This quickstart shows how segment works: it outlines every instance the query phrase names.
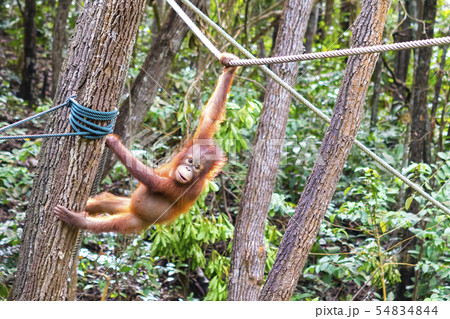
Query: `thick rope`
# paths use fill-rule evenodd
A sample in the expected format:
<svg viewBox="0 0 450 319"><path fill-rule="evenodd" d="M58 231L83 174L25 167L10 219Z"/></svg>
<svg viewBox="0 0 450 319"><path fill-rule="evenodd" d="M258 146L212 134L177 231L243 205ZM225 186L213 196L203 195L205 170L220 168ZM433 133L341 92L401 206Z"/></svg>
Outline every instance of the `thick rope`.
<svg viewBox="0 0 450 319"><path fill-rule="evenodd" d="M89 139L96 139L104 137L109 134L113 133L114 120L117 114L118 114L118 110L104 112L90 109L81 105L73 99L69 98L70 105L71 109L71 115L69 119L72 128L82 136ZM94 120L105 121L110 121L109 125L103 126L90 122Z"/></svg>
<svg viewBox="0 0 450 319"><path fill-rule="evenodd" d="M66 102L59 105L51 108L47 110L34 115L27 118L14 123L2 128L0 128L0 132L2 132L14 127L18 126L26 122L34 119L44 115L48 113L52 112L62 107L67 105L67 100Z"/></svg>
<svg viewBox="0 0 450 319"><path fill-rule="evenodd" d="M0 129L0 132L2 132L39 117L56 110L64 106L70 107L71 113L69 120L72 127L75 132L65 133L44 134L30 135L4 136L0 136L0 140L46 138L55 137L78 136L82 136L89 139L96 139L101 138L113 132L114 120L118 112L117 110L106 112L98 111L90 109L79 104L72 96L67 99L65 103L59 105L49 109L7 126ZM93 123L93 121L110 121L109 125L103 126Z"/></svg>
<svg viewBox="0 0 450 319"><path fill-rule="evenodd" d="M301 61L323 59L328 58L352 56L361 54L380 53L388 51L394 51L419 48L420 47L441 46L450 44L450 37L444 37L440 38L419 40L381 45L344 49L326 52L311 53L287 56L263 58L257 59L246 59L232 60L227 64L230 66L242 66L265 65Z"/></svg>
<svg viewBox="0 0 450 319"><path fill-rule="evenodd" d="M450 209L446 207L427 193L418 185L411 181L394 168L384 161L374 153L357 140L355 139L354 144L390 173L397 177L409 186L415 190L418 194L426 199L442 211L448 216L450 216ZM267 67L263 65L258 66L275 81L283 87L298 100L303 103L322 119L326 122L330 124L330 118L317 108L310 102L302 96ZM200 17L228 41L236 47L242 53L250 59L255 59L255 57L229 35L213 21L189 1L187 0L180 0L196 13Z"/></svg>

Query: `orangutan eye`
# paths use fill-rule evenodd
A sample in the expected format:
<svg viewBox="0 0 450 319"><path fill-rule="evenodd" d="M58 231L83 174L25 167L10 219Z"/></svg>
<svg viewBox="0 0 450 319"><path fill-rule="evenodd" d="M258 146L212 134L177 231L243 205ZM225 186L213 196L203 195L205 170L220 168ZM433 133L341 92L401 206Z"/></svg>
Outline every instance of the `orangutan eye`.
<svg viewBox="0 0 450 319"><path fill-rule="evenodd" d="M193 167L197 170L200 170L200 165L195 165L195 167Z"/></svg>
<svg viewBox="0 0 450 319"><path fill-rule="evenodd" d="M189 157L188 159L188 163L192 164L193 162L193 161L192 157Z"/></svg>

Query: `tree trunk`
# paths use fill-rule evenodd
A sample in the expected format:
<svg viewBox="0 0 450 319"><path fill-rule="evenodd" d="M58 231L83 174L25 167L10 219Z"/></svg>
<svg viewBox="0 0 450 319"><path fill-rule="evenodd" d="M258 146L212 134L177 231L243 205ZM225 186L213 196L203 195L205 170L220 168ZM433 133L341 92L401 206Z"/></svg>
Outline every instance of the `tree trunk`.
<svg viewBox="0 0 450 319"><path fill-rule="evenodd" d="M115 132L120 138L125 145L130 144L134 136L140 129L150 107L153 103L157 93L164 86L167 74L189 28L177 14L171 9L162 26L161 30L152 42L151 48L141 69L133 85L129 96L121 105L120 112L115 125ZM110 152L105 163L104 176L108 173L118 159ZM192 18L196 14L191 10L185 10L186 14ZM202 0L191 1L194 5L198 5ZM180 7L186 8L185 4Z"/></svg>
<svg viewBox="0 0 450 319"><path fill-rule="evenodd" d="M72 251L74 247L77 231L57 220L53 211L56 204L61 204L75 211L82 211L86 204L103 149L103 140L90 140L80 137L45 139L38 159L39 163L26 216L16 278L13 289L9 298L13 300L65 300L67 292L67 281L70 272ZM84 4L60 77L60 83L56 93L54 103L59 105L69 96L76 92L79 103L95 110L110 111L114 109L120 97L122 87L126 74L133 43L144 9L145 0L97 1L87 0ZM72 131L68 120L69 110L61 107L49 121L46 132L67 132Z"/></svg>
<svg viewBox="0 0 450 319"><path fill-rule="evenodd" d="M151 28L152 38L152 42L154 39L160 31L161 29L162 20L164 19L165 13L164 6L166 1L162 0L156 0L151 2L150 4L153 9L154 17L153 22Z"/></svg>
<svg viewBox="0 0 450 319"><path fill-rule="evenodd" d="M264 277L264 269L266 257L264 235L265 223L279 165L291 100L291 95L277 83L271 79L268 84L262 112L260 118L248 171L242 196L234 234L231 257L231 267L228 282L228 300L257 300ZM301 50L308 20L314 0L288 0L285 4L275 46L275 56L298 54ZM294 85L298 70L298 63L272 65L272 70L288 83Z"/></svg>
<svg viewBox="0 0 450 319"><path fill-rule="evenodd" d="M376 129L376 127L378 120L378 114L379 100L381 89L381 82L382 66L383 62L382 60L382 56L381 53L376 64L375 69L373 76L374 87L373 88L373 94L371 100L371 110L370 129L371 131Z"/></svg>
<svg viewBox="0 0 450 319"><path fill-rule="evenodd" d="M321 14L319 9L319 19L323 19L324 23L323 22L323 27L319 27L318 32L320 40L319 40L322 44L325 40L326 36L329 32L330 28L333 22L332 17L333 19L334 9L334 0L324 0L323 2L325 7L323 9L323 6L320 0L317 5L317 6L322 9L322 13Z"/></svg>
<svg viewBox="0 0 450 319"><path fill-rule="evenodd" d="M394 72L396 79L400 84L395 86L395 89L393 97L393 105L392 109L396 111L406 104L406 93L407 93L405 84L406 82L411 53L411 50L398 50L395 55L395 63ZM405 13L402 9L399 9L399 13L398 18L401 23L398 28L398 32L394 34L394 42L402 42L411 41L412 37L411 20L409 16L412 14L412 0L405 0L405 7L408 12ZM398 5L400 6L400 2Z"/></svg>
<svg viewBox="0 0 450 319"><path fill-rule="evenodd" d="M430 131L430 122L427 103L429 73L432 53L433 48L424 48L416 48L416 57L412 93L412 100L410 112L411 116L411 138L409 156L410 162L418 163L422 162L426 163L430 163L430 148L427 142L427 138ZM407 251L416 246L418 240L414 238L406 242L399 259L402 264L399 268L401 280L397 288L397 300L411 300L407 295L407 287L412 285L412 280L415 276L415 272L414 267L405 264L414 264L417 260ZM436 16L436 8L437 0L425 0L423 7L423 11L422 18L425 22L425 35L423 28L419 28L417 35L417 39L433 38L434 32L433 28ZM418 201L412 201L409 210L416 215L420 209ZM414 234L407 230L402 232L402 239L410 238ZM406 192L406 198L410 197L413 191L409 188ZM421 223L422 228L424 223Z"/></svg>
<svg viewBox="0 0 450 319"><path fill-rule="evenodd" d="M334 0L325 0L326 4L324 21L325 23L326 29L327 31L330 25L331 25L333 16L334 8Z"/></svg>
<svg viewBox="0 0 450 319"><path fill-rule="evenodd" d="M53 30L52 47L52 88L51 86L52 97L54 97L56 91L56 87L58 83L58 79L63 59L63 50L66 43L67 34L66 30L67 20L72 0L59 0L58 8L54 20Z"/></svg>
<svg viewBox="0 0 450 319"><path fill-rule="evenodd" d="M344 32L348 31L350 27L353 23L355 20L357 8L357 1L355 0L341 0L340 9L340 17L339 17L342 30ZM348 40L343 39L347 42Z"/></svg>
<svg viewBox="0 0 450 319"><path fill-rule="evenodd" d="M312 52L312 49L314 41L317 31L319 14L319 10L320 6L318 2L312 10L308 20L307 29L305 39L305 53L309 53Z"/></svg>
<svg viewBox="0 0 450 319"><path fill-rule="evenodd" d="M443 106L441 114L440 124L438 142L438 151L442 152L444 148L443 142L443 138L446 121L445 122L446 114L446 108L449 103L450 99L450 89L449 89L446 96L444 100ZM449 124L449 129L446 136L450 136L450 126Z"/></svg>
<svg viewBox="0 0 450 319"><path fill-rule="evenodd" d="M289 222L273 267L269 274L260 296L260 300L289 300L295 288L311 248L314 243L325 213L334 193L341 174L361 122L368 85L379 54L371 54L349 57L347 65L329 127L322 142L317 159L300 199L295 213ZM360 47L380 44L390 1L386 0L365 0L363 4L362 10L353 27L352 47Z"/></svg>
<svg viewBox="0 0 450 319"><path fill-rule="evenodd" d="M431 47L416 48L417 59L414 72L412 95L412 104L411 115L412 125L410 151L410 161L418 163L421 162L429 163L430 155L427 149L426 136L429 132L429 120L427 104L428 83L430 70L430 64L433 48ZM424 34L421 28L418 32L418 39L433 38L434 34L433 28L436 16L436 6L437 0L425 0L422 20L426 21L425 25L426 29Z"/></svg>
<svg viewBox="0 0 450 319"><path fill-rule="evenodd" d="M445 73L445 67L446 59L448 48L448 46L444 46L442 49L442 54L441 59L439 65L439 69L436 73L436 82L434 88L434 97L431 110L430 123L430 133L426 142L430 145L434 144L435 137L434 139L434 133L437 121L437 110L440 100L441 91L443 82L443 78ZM441 127L443 124L441 122Z"/></svg>
<svg viewBox="0 0 450 319"><path fill-rule="evenodd" d="M30 104L34 104L34 92L33 87L35 75L36 59L36 38L37 34L35 18L36 14L36 0L26 0L23 18L24 24L24 65L22 71L22 80L20 88L20 97L30 102Z"/></svg>

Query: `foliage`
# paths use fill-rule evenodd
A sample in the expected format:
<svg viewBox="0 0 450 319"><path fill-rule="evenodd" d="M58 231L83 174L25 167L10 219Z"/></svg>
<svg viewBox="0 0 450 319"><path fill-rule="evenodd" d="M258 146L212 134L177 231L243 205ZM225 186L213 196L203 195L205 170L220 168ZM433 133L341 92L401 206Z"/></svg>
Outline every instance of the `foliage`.
<svg viewBox="0 0 450 319"><path fill-rule="evenodd" d="M80 252L80 261L78 269L78 294L77 298L90 300L97 294L105 294L105 298L113 300L128 300L132 299L149 300L158 300L160 297L160 292L161 284L158 279L164 274L169 274L173 271L174 265L158 266L154 264L159 260L150 254L151 243L138 238L132 238L112 234L110 235L97 236L89 234L84 239L84 244L89 246L90 249L82 248Z"/></svg>
<svg viewBox="0 0 450 319"><path fill-rule="evenodd" d="M22 144L21 148L15 148L10 151L0 151L0 300L5 299L10 288L16 268L20 244L20 237L22 232L24 217L25 217L24 210L28 204L27 199L30 195L33 176L30 172L30 167L36 164L32 161L38 154L40 147L40 143L28 141ZM15 130L15 134L22 134L21 130ZM0 142L0 149L4 143ZM1 127L4 124L0 123Z"/></svg>
<svg viewBox="0 0 450 319"><path fill-rule="evenodd" d="M230 264L230 252L234 226L263 101L267 79L259 68L240 68L230 94L226 117L217 136L219 144L227 153L229 160L222 175L209 185L191 211L168 225L159 225L136 237L109 234L85 236L78 270L77 299L86 300L226 300L227 280ZM354 147L351 153L292 300L367 300L396 299L401 267L399 255L406 253L414 262L408 266L418 272L407 292L408 299L415 293L417 300L449 300L450 288L449 251L450 219L415 193L409 194L399 180L379 169L376 164ZM357 139L372 149L384 160L418 183L434 197L448 207L450 198L449 81L450 59L446 60L442 88L436 111L439 117L433 125L430 147L433 160L429 163L407 163L409 104L393 105L395 52L383 53L382 90L378 107L378 122L375 128L369 128L370 98L374 93L372 85L368 91L367 108ZM169 76L148 113L139 138L133 145L133 152L149 164L157 166L166 161L177 144L195 128L201 109L212 92L220 68L207 50L193 35L189 34L177 55ZM264 234L267 253L265 275L270 271L287 225L318 155L321 141L328 127L301 103L293 101L286 130L286 137ZM24 218L41 141L0 141L0 300L6 299L16 268ZM23 19L17 1L7 0L0 7L0 127L46 108L51 104L46 98L38 100L36 110L17 97L23 63ZM238 0L223 6L211 1L207 13L253 53L271 55L275 31L283 4L274 0L253 2ZM345 69L345 59L329 59L301 63L295 89L328 116L331 117ZM38 54L36 92L42 90L45 72L50 70L52 22L56 9L50 2L38 0L37 4ZM320 17L313 52L347 48L351 31L342 29L345 16L336 7L329 25ZM158 31L153 4L146 7L146 14L140 26L129 69L128 89L144 62L153 37ZM119 163L104 181L103 188L118 194L129 195L136 186L136 182ZM450 9L445 1L439 0L435 31L436 36L446 35ZM442 49L434 48L431 64L428 101L433 101ZM398 30L398 4L393 4L386 23L385 42L393 42L393 36ZM218 47L234 54L239 54L211 29L202 27ZM44 130L44 119L35 121L25 128L10 130L10 135ZM72 33L79 10L74 2L70 12L67 30ZM417 239L415 246L404 249L405 232ZM411 59L405 87L412 88L413 59ZM409 211L414 204L422 208L416 215Z"/></svg>
<svg viewBox="0 0 450 319"><path fill-rule="evenodd" d="M173 261L175 260L186 265L186 273L196 270L199 267L205 269L205 273L210 280L208 293L205 300L226 300L226 280L228 273L229 260L222 255L227 253L227 242L231 238L234 228L223 214L219 214L216 216L205 216L204 213L207 208L203 203L208 190L207 188L195 206L191 209L190 213L179 218L171 225L157 225L151 235L152 245L152 255L159 256ZM216 247L221 247L219 252ZM210 187L215 184L211 183Z"/></svg>
<svg viewBox="0 0 450 319"><path fill-rule="evenodd" d="M431 290L438 292L445 288L441 284L449 281L449 269L445 264L449 257L448 234L449 220L435 209L423 209L417 216L404 210L391 210L395 205L399 190L399 186L388 187L386 183L380 180L380 175L374 170L370 168L359 168L354 171L361 173L357 185L348 187L345 191L347 201L337 210L327 211L327 223L322 224L319 236L319 240L312 251L313 255L325 255L305 269L305 277L320 281L320 284L330 287L347 283L353 283L360 287L364 285L375 286L381 290L383 281L389 296L393 297L396 284L400 281L399 264L399 255L402 251L401 240L401 229L408 229L421 239L423 244L422 248L418 245L408 253L419 257L419 250L423 250L421 254L422 258L414 268L421 271L423 276L428 279L418 285L419 296L427 296ZM320 273L320 279L311 275ZM434 294L434 298L438 298L438 294ZM344 299L352 298L344 295ZM426 224L421 223L426 220ZM446 179L450 178L449 174Z"/></svg>

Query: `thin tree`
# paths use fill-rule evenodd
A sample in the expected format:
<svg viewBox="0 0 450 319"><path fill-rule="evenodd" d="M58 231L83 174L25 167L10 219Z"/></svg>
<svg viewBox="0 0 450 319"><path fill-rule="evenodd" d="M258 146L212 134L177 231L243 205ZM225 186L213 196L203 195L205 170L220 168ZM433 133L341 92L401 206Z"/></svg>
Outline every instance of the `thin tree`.
<svg viewBox="0 0 450 319"><path fill-rule="evenodd" d="M427 104L428 102L428 84L430 69L430 65L433 49L432 47L425 47L416 49L417 59L414 68L414 74L412 94L411 121L411 133L410 156L410 161L418 163L422 161L426 163L430 163L430 153L429 146L427 142L427 135L429 132L429 117ZM425 30L422 28L419 29L417 39L424 39L433 38L434 34L434 25L436 17L437 7L437 0L425 0L423 6L423 11L422 20L425 21Z"/></svg>
<svg viewBox="0 0 450 319"><path fill-rule="evenodd" d="M441 92L445 71L445 67L447 54L448 50L448 46L444 46L442 49L442 53L441 58L439 65L439 69L436 74L437 78L434 88L434 95L431 112L430 126L430 132L429 141L430 143L434 142L434 131L437 123L437 116L436 112L440 101L445 101L445 97L441 97ZM435 143L435 153L442 152L441 134L439 134L437 143ZM439 124L440 127L439 132L445 125L445 121L442 121L442 116L445 116L446 110L446 104L443 106L441 116L441 121ZM450 30L447 35L450 36Z"/></svg>
<svg viewBox="0 0 450 319"><path fill-rule="evenodd" d="M397 113L401 114L400 110L404 107L409 107L410 101L410 91L406 84L411 54L411 50L400 50L395 53L393 96L393 99L391 109L393 114ZM397 2L398 8L398 19L399 25L397 31L394 35L394 42L404 42L411 41L413 38L412 19L415 19L417 10L417 1L409 0L405 0ZM409 121L406 125L406 130L403 143L403 153L401 165L402 170L407 165L409 149L410 133L411 124ZM399 197L397 205L398 209L400 209L404 206L405 198L405 186L403 183L400 188Z"/></svg>
<svg viewBox="0 0 450 319"><path fill-rule="evenodd" d="M417 59L415 60L411 107L410 109L411 119L411 140L409 150L409 159L410 163L430 163L431 159L431 152L430 143L428 143L428 136L430 133L430 120L428 108L428 86L431 60L433 48L418 48L415 52ZM401 265L399 269L401 276L401 282L399 283L397 292L399 300L413 300L419 283L419 271L415 271L414 267L410 266L418 261L415 257L408 253L409 249L414 249L419 242L412 232L405 230L401 235L403 239L412 238L405 242L400 258ZM434 34L434 27L437 10L437 0L425 0L423 3L423 11L421 18L424 22L419 29L417 33L417 39L433 38ZM416 215L420 210L420 204L416 201L412 201L409 210ZM414 276L415 278L413 294L412 298L407 295L407 286L412 286ZM407 189L406 194L406 199L412 195L412 189ZM425 227L425 221L420 221L420 226ZM419 251L423 249L423 244L421 241Z"/></svg>
<svg viewBox="0 0 450 319"><path fill-rule="evenodd" d="M264 269L266 257L264 231L267 215L279 165L292 96L277 83L271 79L268 84L262 112L260 118L248 171L237 217L233 241L231 257L231 267L228 282L228 300L257 300L264 278ZM303 40L306 30L308 20L314 0L287 0L285 4L276 40L275 51L276 56L297 54L301 52ZM282 65L273 65L272 70L288 83L294 85L298 70L298 62Z"/></svg>
<svg viewBox="0 0 450 319"><path fill-rule="evenodd" d="M437 109L441 99L441 91L444 78L445 70L446 59L448 50L448 46L444 46L442 49L442 54L440 59L439 68L436 72L436 82L434 88L434 96L432 104L430 120L431 124L429 137L428 139L429 143L433 142L434 138L434 129L437 123Z"/></svg>
<svg viewBox="0 0 450 319"><path fill-rule="evenodd" d="M378 115L379 101L381 90L381 84L382 66L383 58L381 54L380 54L372 77L373 83L373 94L371 98L370 105L371 109L370 128L371 131L375 129L378 121Z"/></svg>
<svg viewBox="0 0 450 319"><path fill-rule="evenodd" d="M313 46L318 27L319 17L320 3L316 1L313 9L312 10L308 20L307 28L305 38L305 53L311 53L312 51Z"/></svg>
<svg viewBox="0 0 450 319"><path fill-rule="evenodd" d="M292 295L307 259L309 252L315 241L322 221L333 195L354 141L362 119L367 89L379 54L371 54L349 57L331 121L319 150L318 158L309 177L295 212L289 222L272 269L269 274L260 296L259 300L289 300ZM360 47L380 44L382 37L385 21L390 4L390 0L365 0L362 4L362 9L352 29L351 47Z"/></svg>
<svg viewBox="0 0 450 319"><path fill-rule="evenodd" d="M39 163L27 212L15 282L9 298L13 300L65 300L67 293L67 281L70 272L72 251L78 231L57 220L53 210L58 203L77 211L83 210L91 189L103 149L103 140L90 140L80 137L65 138L44 140L39 157ZM60 77L60 83L54 99L54 104L60 104L69 96L76 92L78 101L85 106L95 110L104 111L113 110L117 105L125 77L133 44L144 9L145 0L131 0L99 1L87 0L78 21ZM71 131L68 119L69 110L61 108L49 122L45 132L67 132Z"/></svg>
<svg viewBox="0 0 450 319"><path fill-rule="evenodd" d="M66 43L67 33L66 29L68 16L72 0L58 0L58 6L57 11L54 20L53 28L52 47L52 85L51 87L52 97L54 96L63 59L63 50Z"/></svg>
<svg viewBox="0 0 450 319"><path fill-rule="evenodd" d="M36 70L36 41L37 33L35 17L36 15L36 0L26 0L23 14L24 36L24 65L22 71L22 79L20 87L20 96L32 104L34 103L34 92L33 87Z"/></svg>
<svg viewBox="0 0 450 319"><path fill-rule="evenodd" d="M411 54L411 50L400 50L395 53L395 63L394 67L395 81L393 99L393 110L396 111L407 104L407 97L406 82ZM394 35L394 42L404 42L411 41L412 39L411 17L415 16L413 0L404 0L404 2L398 2L399 9L398 10L398 19L400 24L397 31Z"/></svg>
<svg viewBox="0 0 450 319"><path fill-rule="evenodd" d="M340 7L340 15L339 19L342 30L342 32L350 31L350 28L354 22L357 14L358 5L358 1L348 0L341 0ZM343 40L347 45L348 43L348 37L344 37L340 39Z"/></svg>

